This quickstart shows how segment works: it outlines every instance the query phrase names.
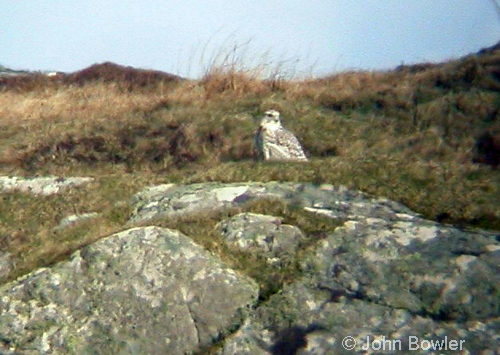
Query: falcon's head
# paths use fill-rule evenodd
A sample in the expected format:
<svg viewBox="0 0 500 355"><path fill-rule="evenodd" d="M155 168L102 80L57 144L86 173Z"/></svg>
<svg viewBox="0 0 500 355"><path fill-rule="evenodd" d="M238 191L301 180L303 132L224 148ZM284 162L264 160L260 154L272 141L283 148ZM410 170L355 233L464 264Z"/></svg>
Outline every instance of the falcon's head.
<svg viewBox="0 0 500 355"><path fill-rule="evenodd" d="M260 129L263 130L267 130L274 131L282 128L280 116L279 112L275 110L269 110L264 113L263 119L262 117L260 124Z"/></svg>

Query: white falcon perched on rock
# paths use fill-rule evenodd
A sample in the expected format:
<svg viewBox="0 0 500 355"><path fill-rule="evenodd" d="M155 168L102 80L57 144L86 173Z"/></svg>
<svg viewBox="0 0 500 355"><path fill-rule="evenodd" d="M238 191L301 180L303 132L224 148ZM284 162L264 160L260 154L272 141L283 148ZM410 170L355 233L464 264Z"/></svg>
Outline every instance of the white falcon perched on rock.
<svg viewBox="0 0 500 355"><path fill-rule="evenodd" d="M259 129L257 131L255 139L257 150L261 159L268 161L306 161L308 160L298 139L289 131L282 126L279 112L275 110L269 110L264 113L264 116L261 120Z"/></svg>

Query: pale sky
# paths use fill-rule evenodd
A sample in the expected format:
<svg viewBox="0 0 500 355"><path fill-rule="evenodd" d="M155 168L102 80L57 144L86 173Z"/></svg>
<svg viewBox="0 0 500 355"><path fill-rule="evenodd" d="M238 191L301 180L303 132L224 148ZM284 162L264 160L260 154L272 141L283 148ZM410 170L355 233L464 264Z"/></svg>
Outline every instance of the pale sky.
<svg viewBox="0 0 500 355"><path fill-rule="evenodd" d="M460 57L496 43L500 40L500 19L491 0L244 0L119 0L2 0L0 6L0 64L15 69L70 72L107 61L140 68L161 70L186 77L200 78L213 60L233 53L235 47L238 61L248 66L262 65L296 77L304 75L320 76L345 70L368 69L388 69L399 65L423 62L437 62Z"/></svg>

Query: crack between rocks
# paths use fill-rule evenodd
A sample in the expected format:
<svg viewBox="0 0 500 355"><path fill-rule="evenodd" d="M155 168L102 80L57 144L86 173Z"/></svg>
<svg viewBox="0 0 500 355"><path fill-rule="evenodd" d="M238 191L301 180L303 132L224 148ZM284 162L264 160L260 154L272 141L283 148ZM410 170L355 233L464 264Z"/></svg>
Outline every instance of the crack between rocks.
<svg viewBox="0 0 500 355"><path fill-rule="evenodd" d="M455 250L450 253L454 256L461 256L465 255L466 256L470 256L479 257L485 254L491 253L487 251L480 251L476 252L463 250Z"/></svg>
<svg viewBox="0 0 500 355"><path fill-rule="evenodd" d="M193 311L191 309L188 302L185 302L186 308L187 308L190 315L190 317L193 323L194 328L196 332L196 334L198 346L201 346L200 332L199 331L195 315Z"/></svg>
<svg viewBox="0 0 500 355"><path fill-rule="evenodd" d="M215 341L211 344L207 346L201 347L201 349L197 352L193 354L195 355L203 355L209 352L210 349L217 348L222 344L224 344L226 340L235 334L244 326L245 322L245 321L248 317L244 318L246 319L242 319L242 321L238 324L230 328L230 330L226 329L222 331L219 332L218 336L216 341ZM259 307L255 307L256 310ZM194 322L194 318L192 316L193 320Z"/></svg>

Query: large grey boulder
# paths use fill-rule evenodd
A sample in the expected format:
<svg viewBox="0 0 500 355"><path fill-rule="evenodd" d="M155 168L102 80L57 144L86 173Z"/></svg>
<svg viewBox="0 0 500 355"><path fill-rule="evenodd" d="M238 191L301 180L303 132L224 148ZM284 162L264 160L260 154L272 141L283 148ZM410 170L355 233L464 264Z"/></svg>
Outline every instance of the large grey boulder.
<svg viewBox="0 0 500 355"><path fill-rule="evenodd" d="M14 282L4 285L0 289L0 341L25 354L185 354L207 346L239 325L258 297L258 287L252 280L233 271L187 237L176 231L155 227L132 229L110 236L74 253L69 261L59 263L53 267L40 269Z"/></svg>
<svg viewBox="0 0 500 355"><path fill-rule="evenodd" d="M461 321L487 319L499 315L500 305L500 246L494 235L488 235L477 233L468 233L418 218L411 220L390 221L374 218L368 218L364 221L349 221L339 228L319 245L316 251L302 261L303 269L315 279L318 284L328 289L341 290L354 294L367 301L399 309L404 309L436 319Z"/></svg>
<svg viewBox="0 0 500 355"><path fill-rule="evenodd" d="M382 353L400 353L417 354L440 353L426 347L431 340L437 345L447 343L449 350L462 341L461 351L479 354L481 350L489 349L488 354L498 353L500 346L500 246L498 235L482 231L466 232L422 219L413 214L395 214L391 220L372 217L381 211L371 208L374 214L346 222L318 244L316 248L300 260L303 276L261 305L243 327L228 340L218 354L348 354L353 352L343 346L355 344L354 350L365 353L376 353L380 350L388 350ZM352 340L346 345L341 342L347 337ZM323 209L321 213L327 215L335 213Z"/></svg>

